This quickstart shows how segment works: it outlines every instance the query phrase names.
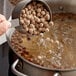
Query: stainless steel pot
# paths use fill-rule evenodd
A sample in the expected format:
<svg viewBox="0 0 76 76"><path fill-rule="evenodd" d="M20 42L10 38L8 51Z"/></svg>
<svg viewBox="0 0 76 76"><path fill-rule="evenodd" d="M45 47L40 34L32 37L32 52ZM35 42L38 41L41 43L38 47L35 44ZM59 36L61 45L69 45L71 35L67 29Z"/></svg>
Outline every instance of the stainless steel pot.
<svg viewBox="0 0 76 76"><path fill-rule="evenodd" d="M13 73L14 73L18 76L76 76L76 69L68 69L62 70L64 69L48 69L40 66L32 63L23 58L15 52L15 51L11 46L11 42L10 44L11 37L13 33L15 30L15 28L11 28L7 31L6 36L8 43L13 50L16 54L17 55L18 55L20 59L18 59L13 63L12 68ZM51 0L45 0L50 6L54 14L56 11L57 13L60 12L58 13L63 12L67 12L76 13L76 1L75 3L76 0L62 0L64 1L60 0L53 0L55 1ZM15 68L21 58L22 62L22 70L21 68L22 73L20 72Z"/></svg>
<svg viewBox="0 0 76 76"><path fill-rule="evenodd" d="M38 65L32 63L28 61L22 57L16 52L15 51L12 47L10 42L12 34L14 33L15 29L16 28L11 28L7 31L6 36L8 43L15 53L17 55L19 55L17 56L21 59L18 59L13 63L12 68L13 73L17 75L18 76L73 76L71 75L76 76L76 69L65 69L67 70L59 69L50 69L42 67ZM20 66L22 73L21 73L17 70L16 69L16 65L18 64L19 60L22 60L22 65ZM22 68L21 69L21 67L22 67Z"/></svg>

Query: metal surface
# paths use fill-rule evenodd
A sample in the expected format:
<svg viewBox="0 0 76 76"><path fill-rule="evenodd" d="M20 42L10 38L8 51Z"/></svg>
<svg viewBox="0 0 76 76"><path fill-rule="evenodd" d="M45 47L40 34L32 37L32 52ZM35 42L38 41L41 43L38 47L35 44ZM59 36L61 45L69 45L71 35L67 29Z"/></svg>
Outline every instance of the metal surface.
<svg viewBox="0 0 76 76"><path fill-rule="evenodd" d="M17 69L15 68L19 61L19 59L18 59L13 63L12 67L12 71L15 75L20 76L28 76L24 74L19 72L20 71L15 70Z"/></svg>
<svg viewBox="0 0 76 76"><path fill-rule="evenodd" d="M43 6L44 4L46 8L49 12L51 16L50 17L51 22L52 20L52 12L49 6L45 1L41 0L24 0L20 2L19 2L14 9L12 13L12 19L16 19L16 18L20 19L20 14L22 9L27 6L27 5L33 1L35 1L43 4ZM16 29L22 33L26 33L26 31L22 29L24 28L21 26L17 27ZM19 21L19 23L20 23L20 22Z"/></svg>
<svg viewBox="0 0 76 76"><path fill-rule="evenodd" d="M19 60L18 58L13 64L12 67L12 71L15 75L20 76L30 76L30 75L26 75L20 72L16 69L16 65L18 64ZM47 73L45 72L45 75L43 75L44 73L41 74L44 76L46 76L46 74L48 74L54 76L60 76L62 75L58 72L54 73L55 74ZM37 74L33 76L39 76L39 74L35 73ZM26 71L27 71L27 70L26 69ZM32 73L31 75L32 76Z"/></svg>
<svg viewBox="0 0 76 76"><path fill-rule="evenodd" d="M21 17L20 16L21 10L25 7L30 3L33 1L35 1L43 4L43 6L44 4L46 8L49 12L51 16L50 18L52 21L52 12L48 4L43 0L24 0L20 2L19 2L14 9L12 13L12 17L13 19Z"/></svg>
<svg viewBox="0 0 76 76"><path fill-rule="evenodd" d="M13 21L11 15L10 18L7 20L11 23L11 27L9 28L13 28L21 26L19 24L19 19L13 19Z"/></svg>
<svg viewBox="0 0 76 76"><path fill-rule="evenodd" d="M19 58L21 58L23 62L23 70L22 68L23 73L28 75L29 76L43 76L41 75L46 76L52 76L57 72L61 73L62 76L72 76L73 73L73 76L76 76L76 69L50 69L52 68L49 69L45 67L40 66L29 61L25 59L21 56L12 48L11 43L11 37L15 30L15 28L12 28L8 30L6 34L6 36L8 43L13 50L16 54L17 56L18 54Z"/></svg>
<svg viewBox="0 0 76 76"><path fill-rule="evenodd" d="M17 54L13 48L12 47L10 42L11 38L12 35L15 30L14 28L11 29L9 29L7 34L6 32L6 35L8 42L10 46L13 50L19 57L20 58L23 60L23 73L28 75L29 76L52 76L57 72L58 72L63 76L73 76L71 75L76 76L76 69L63 69L65 70L61 69L50 69L43 67L40 66L32 63L23 58L18 54ZM73 9L70 8L76 7L76 3L75 5L69 3L71 2L68 0L67 1L69 2L66 2L66 0L62 1L62 4L60 0L60 2L58 2L57 3L58 0L57 1L55 0L57 2L55 2L52 2L52 0L46 0L46 1L51 7L53 4L53 9L54 7L53 11L54 13L57 12L55 13L65 12L69 12L76 13L75 9L76 9L76 8ZM60 3L61 3L61 4L60 5ZM70 6L70 7L69 8L69 6ZM9 32L10 32L10 33L9 34Z"/></svg>

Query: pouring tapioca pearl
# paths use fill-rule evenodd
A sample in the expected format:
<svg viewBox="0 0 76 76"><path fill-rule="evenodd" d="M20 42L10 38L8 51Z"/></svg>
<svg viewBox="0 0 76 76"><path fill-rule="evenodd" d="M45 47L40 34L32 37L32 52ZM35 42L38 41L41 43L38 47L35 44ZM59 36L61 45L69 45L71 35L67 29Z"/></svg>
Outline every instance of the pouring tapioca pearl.
<svg viewBox="0 0 76 76"><path fill-rule="evenodd" d="M44 16L46 13L45 11L42 11L41 14L42 15Z"/></svg>
<svg viewBox="0 0 76 76"><path fill-rule="evenodd" d="M37 11L39 13L42 11L41 8L38 8Z"/></svg>
<svg viewBox="0 0 76 76"><path fill-rule="evenodd" d="M45 15L45 20L50 20L50 15L48 14Z"/></svg>
<svg viewBox="0 0 76 76"><path fill-rule="evenodd" d="M49 23L50 27L52 25L53 27L54 23L53 20L52 22L51 20Z"/></svg>
<svg viewBox="0 0 76 76"><path fill-rule="evenodd" d="M46 9L42 3L32 2L30 3L25 7L22 9L20 16L20 24L21 22L22 26L26 26L27 27L25 28L22 28L26 30L25 31L27 30L25 29L28 28L27 34L28 33L34 35L39 34L43 32L43 33L47 31L48 31L50 24L53 24L48 22L51 21L50 12Z"/></svg>

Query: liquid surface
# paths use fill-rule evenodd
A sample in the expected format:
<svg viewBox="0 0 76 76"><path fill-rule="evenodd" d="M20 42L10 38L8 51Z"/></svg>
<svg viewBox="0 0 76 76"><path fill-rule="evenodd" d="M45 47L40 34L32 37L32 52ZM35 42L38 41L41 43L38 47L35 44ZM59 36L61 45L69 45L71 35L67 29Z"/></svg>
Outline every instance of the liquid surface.
<svg viewBox="0 0 76 76"><path fill-rule="evenodd" d="M76 59L75 61L76 57L76 15L72 14L55 14L53 17L54 25L50 27L50 31L49 32L45 32L44 35L45 36L33 36L32 35L31 40L28 40L26 37L26 36L22 38L22 42L18 45L20 45L26 48L27 49L23 51L25 52L24 53L20 55L22 56L26 59L31 61L32 62L48 68L64 69L75 68L76 66ZM23 55L27 53L25 51L29 52L28 53L27 55Z"/></svg>

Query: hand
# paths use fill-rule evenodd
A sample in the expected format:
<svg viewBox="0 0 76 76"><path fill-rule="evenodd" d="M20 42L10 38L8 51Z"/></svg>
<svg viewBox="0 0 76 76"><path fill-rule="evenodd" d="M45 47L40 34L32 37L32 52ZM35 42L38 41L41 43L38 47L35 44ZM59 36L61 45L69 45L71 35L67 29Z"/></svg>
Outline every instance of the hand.
<svg viewBox="0 0 76 76"><path fill-rule="evenodd" d="M0 14L0 35L4 34L11 26L11 23L6 20L5 16L4 16Z"/></svg>

